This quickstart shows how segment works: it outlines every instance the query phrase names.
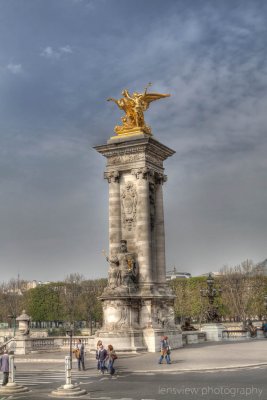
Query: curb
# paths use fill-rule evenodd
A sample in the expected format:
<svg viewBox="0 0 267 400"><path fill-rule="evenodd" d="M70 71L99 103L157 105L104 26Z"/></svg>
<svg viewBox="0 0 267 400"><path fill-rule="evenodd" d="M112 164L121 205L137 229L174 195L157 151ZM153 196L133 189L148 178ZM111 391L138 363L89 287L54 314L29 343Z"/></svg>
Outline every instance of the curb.
<svg viewBox="0 0 267 400"><path fill-rule="evenodd" d="M123 371L126 373L140 374L143 373L165 373L172 374L182 372L195 372L214 371L225 370L250 368L263 366L267 366L267 362L262 363L245 364L239 365L232 365L212 367L194 368L185 368L169 369L169 367L165 369L160 369L162 368L157 369L135 370ZM26 358L22 359L16 359L16 363L43 363L41 364L48 363L60 363L64 364L66 360L59 358L61 359L29 359Z"/></svg>
<svg viewBox="0 0 267 400"><path fill-rule="evenodd" d="M259 363L255 364L234 365L233 365L218 367L205 367L197 369L198 368L183 368L175 370L166 370L168 369L162 370L159 369L155 370L140 370L130 371L131 373L135 373L139 374L144 373L159 373L157 372L172 374L182 372L198 372L226 370L239 369L254 368L262 366L267 366L267 363Z"/></svg>

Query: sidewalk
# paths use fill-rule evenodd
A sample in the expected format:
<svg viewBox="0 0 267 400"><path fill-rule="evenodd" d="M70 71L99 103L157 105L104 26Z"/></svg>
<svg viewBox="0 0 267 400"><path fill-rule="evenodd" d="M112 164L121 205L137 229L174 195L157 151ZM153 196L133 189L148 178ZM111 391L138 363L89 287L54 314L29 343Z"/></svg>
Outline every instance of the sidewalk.
<svg viewBox="0 0 267 400"><path fill-rule="evenodd" d="M162 372L175 373L189 371L215 370L267 365L267 339L256 339L237 342L213 342L191 345L172 351L171 355L172 365L165 364L159 365L158 363L159 353L118 354L118 360L116 360L117 371L136 373L151 372ZM70 354L65 352L33 354L23 356L15 356L15 362L17 366L17 370L25 370L29 371L38 370L63 370L64 366L65 356ZM96 373L96 362L94 354L87 354L85 360L86 368L89 373ZM77 368L77 362L73 358L73 369Z"/></svg>

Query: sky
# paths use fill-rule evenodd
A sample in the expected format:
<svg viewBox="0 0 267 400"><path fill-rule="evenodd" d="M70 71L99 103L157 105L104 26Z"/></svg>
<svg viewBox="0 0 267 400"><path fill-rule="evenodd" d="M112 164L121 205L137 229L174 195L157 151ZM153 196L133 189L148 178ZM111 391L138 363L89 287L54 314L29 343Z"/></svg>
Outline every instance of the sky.
<svg viewBox="0 0 267 400"><path fill-rule="evenodd" d="M151 91L171 94L170 98L152 104L145 117L156 139L177 152L164 163L168 181L164 185L164 195L167 271L173 268L196 275L219 270L225 265L235 265L247 259L259 262L267 258L267 136L267 1L261 0L56 0L0 0L0 254L1 280L8 280L19 275L21 279L49 281L65 279L67 275L76 272L89 279L106 277L108 267L101 249L108 249L108 183L103 178L106 160L92 148L108 141L122 114L115 104L106 102L107 97L119 98L123 88L141 92L149 81L153 83Z"/></svg>

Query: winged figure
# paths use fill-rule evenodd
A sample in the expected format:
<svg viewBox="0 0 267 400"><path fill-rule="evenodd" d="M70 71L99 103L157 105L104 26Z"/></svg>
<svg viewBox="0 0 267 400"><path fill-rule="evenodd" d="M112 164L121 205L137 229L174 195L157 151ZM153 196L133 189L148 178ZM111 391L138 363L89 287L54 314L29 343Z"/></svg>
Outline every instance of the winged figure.
<svg viewBox="0 0 267 400"><path fill-rule="evenodd" d="M122 125L116 126L114 131L119 135L140 132L151 134L151 128L146 125L144 118L144 112L148 109L151 102L164 98L169 97L171 94L147 93L148 87L152 85L150 82L145 89L143 93L133 92L132 96L126 88L122 92L122 98L118 100L113 98L109 98L106 100L115 102L119 108L125 112L125 114L122 118Z"/></svg>

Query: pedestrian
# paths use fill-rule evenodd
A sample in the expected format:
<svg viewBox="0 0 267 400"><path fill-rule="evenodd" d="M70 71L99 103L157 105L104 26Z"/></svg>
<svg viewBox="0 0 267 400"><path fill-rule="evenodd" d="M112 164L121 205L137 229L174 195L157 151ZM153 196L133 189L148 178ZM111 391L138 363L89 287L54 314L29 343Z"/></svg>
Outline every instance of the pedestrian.
<svg viewBox="0 0 267 400"><path fill-rule="evenodd" d="M103 342L101 342L98 347L98 349L96 353L96 357L98 361L98 366L99 370L103 375L106 368L107 369L106 365L105 364L107 357L107 351L104 347L102 343Z"/></svg>
<svg viewBox="0 0 267 400"><path fill-rule="evenodd" d="M100 368L99 353L100 345L102 345L102 341L100 340L98 340L96 348L96 352L97 368L98 372L101 372Z"/></svg>
<svg viewBox="0 0 267 400"><path fill-rule="evenodd" d="M9 356L7 350L4 350L4 354L0 357L0 369L3 373L3 379L2 386L4 386L8 383L9 375Z"/></svg>
<svg viewBox="0 0 267 400"><path fill-rule="evenodd" d="M118 358L114 349L112 345L110 345L112 344L108 345L108 352L107 356L108 364L108 370L110 374L110 375L114 375L115 371L114 365L114 361Z"/></svg>
<svg viewBox="0 0 267 400"><path fill-rule="evenodd" d="M162 364L164 357L167 363L167 364L171 364L170 353L170 346L168 342L168 337L166 336L162 336L160 343L160 351L161 353L160 358L158 362L160 364Z"/></svg>
<svg viewBox="0 0 267 400"><path fill-rule="evenodd" d="M78 339L78 342L75 350L75 354L78 362L78 370L80 371L82 366L82 369L85 370L85 364L84 359L85 353L84 344L83 344L81 339Z"/></svg>
<svg viewBox="0 0 267 400"><path fill-rule="evenodd" d="M267 321L265 320L264 319L262 326L263 333L265 338L267 338Z"/></svg>

